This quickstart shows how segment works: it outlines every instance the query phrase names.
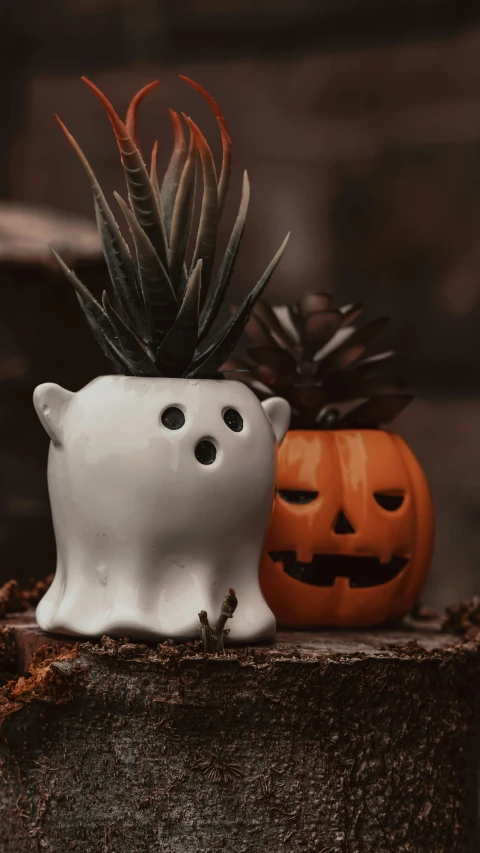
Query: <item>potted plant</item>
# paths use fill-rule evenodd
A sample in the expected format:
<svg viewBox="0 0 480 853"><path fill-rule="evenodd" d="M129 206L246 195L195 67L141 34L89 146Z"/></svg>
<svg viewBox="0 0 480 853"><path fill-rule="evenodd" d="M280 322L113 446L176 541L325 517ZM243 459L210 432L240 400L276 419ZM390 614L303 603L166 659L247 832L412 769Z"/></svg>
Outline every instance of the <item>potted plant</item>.
<svg viewBox="0 0 480 853"><path fill-rule="evenodd" d="M400 620L411 609L425 581L432 555L434 528L433 507L425 477L415 456L401 437L379 427L390 422L412 400L401 381L385 373L393 352L367 355L367 346L388 321L381 317L355 329L354 322L363 309L360 304L334 309L330 295L306 292L292 307L275 309L260 301L246 327L253 364L236 357L228 365L246 371L238 375L253 386L261 399L280 393L292 406L292 424L279 453L276 500L260 572L261 586L280 626L298 628L330 626L363 627Z"/></svg>
<svg viewBox="0 0 480 853"><path fill-rule="evenodd" d="M53 249L57 262L74 289L81 311L116 373L99 377L76 394L48 382L34 390L35 409L51 440L47 473L57 547L57 568L53 584L37 608L37 621L44 630L58 633L184 639L198 635L198 611L219 612L227 588L234 587L239 598L231 638L238 642L270 638L276 622L259 589L258 566L274 498L276 448L288 426L289 406L282 398L261 404L251 390L236 380L225 380L220 367L239 339L252 309L267 284L284 251L286 240L234 316L212 333L242 239L249 198L249 183L245 172L238 215L217 273L213 274L218 225L228 187L231 147L226 121L217 104L199 85L188 81L205 96L216 116L222 134L223 160L218 181L210 147L195 122L184 116L189 132L188 145L180 117L172 112L175 146L160 188L157 178L155 145L149 174L136 141L136 110L153 83L134 97L124 124L101 91L86 80L105 108L116 135L127 185L129 202L115 194L131 234L132 254L86 157L67 129L61 125L90 178L98 227L113 292L99 303ZM201 164L203 191L193 250L188 250L194 214L197 158Z"/></svg>

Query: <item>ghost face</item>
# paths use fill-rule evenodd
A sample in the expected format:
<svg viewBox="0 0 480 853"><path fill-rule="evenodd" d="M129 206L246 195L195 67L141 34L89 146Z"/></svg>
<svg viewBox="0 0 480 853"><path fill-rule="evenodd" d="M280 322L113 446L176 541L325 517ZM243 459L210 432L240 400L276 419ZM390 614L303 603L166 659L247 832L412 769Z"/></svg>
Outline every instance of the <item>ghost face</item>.
<svg viewBox="0 0 480 853"><path fill-rule="evenodd" d="M204 609L215 619L228 587L236 588L239 605L231 625L231 640L241 642L272 636L276 623L259 590L258 565L273 502L277 443L288 427L289 407L283 400L270 400L263 408L249 388L239 382L109 376L100 377L75 395L49 383L36 389L34 400L37 412L51 439L48 480L57 546L57 569L54 583L37 610L37 619L43 630L90 636L103 634L182 639L197 636L198 611Z"/></svg>

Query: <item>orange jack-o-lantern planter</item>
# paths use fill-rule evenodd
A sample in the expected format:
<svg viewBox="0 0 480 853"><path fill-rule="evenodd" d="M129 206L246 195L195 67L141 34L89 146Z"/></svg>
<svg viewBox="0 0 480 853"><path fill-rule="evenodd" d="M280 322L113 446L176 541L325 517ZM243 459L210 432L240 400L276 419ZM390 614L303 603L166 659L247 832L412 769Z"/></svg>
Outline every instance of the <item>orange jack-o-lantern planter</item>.
<svg viewBox="0 0 480 853"><path fill-rule="evenodd" d="M434 527L432 502L425 477L413 453L399 435L376 429L296 430L288 432L279 451L277 486L278 492L260 571L261 585L266 599L275 614L280 627L299 628L316 628L324 626L365 627L400 620L413 606L425 581L432 554Z"/></svg>
<svg viewBox="0 0 480 853"><path fill-rule="evenodd" d="M413 398L405 390L405 383L388 372L394 352L367 353L371 342L389 320L379 317L358 327L354 325L364 306L357 303L334 309L329 293L304 293L296 304L274 308L258 301L245 330L252 345L247 349L254 363L233 358L228 368L238 371L238 378L251 384L260 396L279 395L287 398L292 410L291 428L279 451L277 495L260 572L262 590L281 627L297 628L340 627L366 627L400 620L413 607L426 578L432 554L434 525L432 504L426 480L414 455L400 437L379 427L390 423Z"/></svg>

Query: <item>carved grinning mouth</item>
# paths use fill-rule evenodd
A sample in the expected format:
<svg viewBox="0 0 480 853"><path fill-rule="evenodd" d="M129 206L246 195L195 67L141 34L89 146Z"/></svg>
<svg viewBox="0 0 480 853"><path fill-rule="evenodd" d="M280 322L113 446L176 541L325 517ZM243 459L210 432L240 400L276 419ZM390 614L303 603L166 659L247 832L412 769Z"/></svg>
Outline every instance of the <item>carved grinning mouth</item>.
<svg viewBox="0 0 480 853"><path fill-rule="evenodd" d="M351 588L362 588L382 585L392 580L402 571L408 562L408 558L396 555L387 563L381 563L378 557L368 556L315 554L311 562L301 562L297 560L295 551L272 551L268 553L274 562L282 562L284 573L304 583L316 586L333 586L337 577L347 577Z"/></svg>

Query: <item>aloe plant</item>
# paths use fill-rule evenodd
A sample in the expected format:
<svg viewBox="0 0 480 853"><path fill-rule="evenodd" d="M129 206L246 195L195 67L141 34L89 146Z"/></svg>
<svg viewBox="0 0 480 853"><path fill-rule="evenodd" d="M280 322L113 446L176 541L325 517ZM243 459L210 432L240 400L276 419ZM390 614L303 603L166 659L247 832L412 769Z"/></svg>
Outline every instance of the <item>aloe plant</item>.
<svg viewBox="0 0 480 853"><path fill-rule="evenodd" d="M386 371L394 355L394 351L384 351L371 354L367 348L388 323L388 318L380 317L359 326L354 325L363 310L361 302L334 308L331 294L306 292L293 304L274 308L261 299L255 306L244 331L251 345L247 349L251 362L235 355L223 366L227 370L237 370L239 379L251 385L261 399L276 395L284 397L292 407L291 429L317 429L373 427L393 420L413 398L405 391L405 382Z"/></svg>
<svg viewBox="0 0 480 853"><path fill-rule="evenodd" d="M128 192L128 203L116 192L115 197L130 232L134 252L133 256L91 166L79 145L57 116L59 124L79 158L90 180L98 229L113 291L112 298L104 291L101 304L51 246L54 257L75 291L79 304L96 339L117 371L126 375L175 377L224 378L220 369L238 342L255 304L264 290L286 247L288 235L265 271L234 314L212 335L212 329L230 282L244 231L250 195L248 176L245 171L239 210L224 254L215 272L218 228L228 189L231 165L231 142L225 117L213 97L198 84L186 77L181 77L204 97L215 115L222 139L222 164L218 179L211 148L199 128L189 117L170 111L174 135L173 152L160 185L157 174L157 142L153 147L150 168L144 162L137 136L137 110L143 99L159 82L155 80L138 92L131 102L124 123L118 116L109 100L91 81L84 77L84 81L100 100L110 120L118 144ZM192 224L195 219L197 172L198 161L201 165L202 191L196 234L192 235Z"/></svg>

